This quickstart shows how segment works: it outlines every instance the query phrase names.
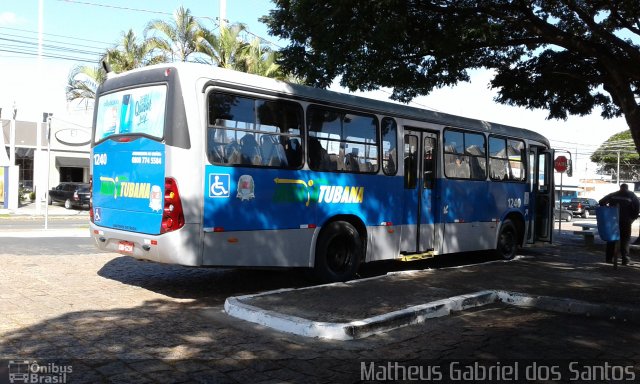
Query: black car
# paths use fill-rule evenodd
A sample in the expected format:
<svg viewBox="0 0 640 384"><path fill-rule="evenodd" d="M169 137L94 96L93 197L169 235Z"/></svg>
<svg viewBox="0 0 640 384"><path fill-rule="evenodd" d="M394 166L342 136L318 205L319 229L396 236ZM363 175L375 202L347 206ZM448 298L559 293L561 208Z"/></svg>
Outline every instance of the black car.
<svg viewBox="0 0 640 384"><path fill-rule="evenodd" d="M54 188L49 190L48 203L50 205L54 202L64 203L65 208L70 209L74 207L78 207L89 206L90 195L89 184L87 183L63 182Z"/></svg>
<svg viewBox="0 0 640 384"><path fill-rule="evenodd" d="M573 213L564 207L560 208L560 204L557 200L555 203L554 212L554 219L558 219L559 218L564 221L568 222L572 221L573 217Z"/></svg>
<svg viewBox="0 0 640 384"><path fill-rule="evenodd" d="M582 216L583 218L587 218L591 215L595 215L596 209L599 205L598 201L594 199L590 198L572 198L567 209L572 212L574 216Z"/></svg>

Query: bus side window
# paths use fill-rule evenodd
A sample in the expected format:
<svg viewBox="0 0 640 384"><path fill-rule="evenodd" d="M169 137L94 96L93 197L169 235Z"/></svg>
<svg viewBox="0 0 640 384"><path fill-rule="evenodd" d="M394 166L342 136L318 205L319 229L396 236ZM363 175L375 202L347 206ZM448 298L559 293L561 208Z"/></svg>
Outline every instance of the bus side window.
<svg viewBox="0 0 640 384"><path fill-rule="evenodd" d="M394 119L388 118L383 118L381 126L382 134L382 146L383 154L382 158L384 175L395 175L397 171L397 129L397 125Z"/></svg>

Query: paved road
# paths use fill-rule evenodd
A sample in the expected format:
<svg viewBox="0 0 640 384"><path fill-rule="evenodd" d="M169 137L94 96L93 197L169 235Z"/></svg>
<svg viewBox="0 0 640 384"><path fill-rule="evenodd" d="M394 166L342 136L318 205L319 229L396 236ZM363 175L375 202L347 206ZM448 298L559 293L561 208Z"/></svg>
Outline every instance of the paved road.
<svg viewBox="0 0 640 384"><path fill-rule="evenodd" d="M19 256L50 255L83 255L91 257L95 254L104 252L96 248L92 240L88 237L56 237L29 238L19 237L3 237L0 239L1 243L1 248L0 253L9 254Z"/></svg>
<svg viewBox="0 0 640 384"><path fill-rule="evenodd" d="M461 313L359 340L345 342L313 339L281 333L228 317L221 308L226 297L282 288L310 285L298 271L260 271L229 269L198 269L147 263L108 253L18 255L0 249L0 359L35 361L61 366L72 365L67 382L258 382L329 383L387 379L408 372L392 364L418 365L425 379L453 379L472 368L476 360L508 375L503 367L517 368L520 382L527 372L543 380L557 371L563 380L585 381L581 375L594 373L587 367L569 365L572 360L591 361L601 367L607 360L608 370L628 378L630 374L640 375L640 334L637 325L495 305ZM530 249L524 252L528 257L557 264L557 268L571 268L565 260L600 251L589 251L575 242L559 246ZM374 306L385 304L362 291L362 301ZM0 361L0 383L7 381L6 364ZM440 281L444 288L455 285L456 281ZM403 267L430 266L423 263ZM488 282L500 276L486 276ZM380 270L372 269L367 273L378 274Z"/></svg>
<svg viewBox="0 0 640 384"><path fill-rule="evenodd" d="M32 230L33 229L44 229L45 225L45 220L41 217L15 217L17 218L5 219L0 219L0 231ZM82 228L88 228L89 226L88 217L52 217L48 219L48 228L55 229Z"/></svg>

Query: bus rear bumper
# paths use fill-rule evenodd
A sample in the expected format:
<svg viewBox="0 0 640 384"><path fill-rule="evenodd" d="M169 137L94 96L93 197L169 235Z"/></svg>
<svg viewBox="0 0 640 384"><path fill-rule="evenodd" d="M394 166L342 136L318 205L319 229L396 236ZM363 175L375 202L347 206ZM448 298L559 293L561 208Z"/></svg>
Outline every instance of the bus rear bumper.
<svg viewBox="0 0 640 384"><path fill-rule="evenodd" d="M200 243L198 224L187 224L180 230L159 235L153 235L130 232L98 226L91 222L91 235L98 249L109 252L113 252L143 260L147 260L162 263L190 266L200 266L202 262L198 248L192 245ZM188 247L186 241L191 243Z"/></svg>

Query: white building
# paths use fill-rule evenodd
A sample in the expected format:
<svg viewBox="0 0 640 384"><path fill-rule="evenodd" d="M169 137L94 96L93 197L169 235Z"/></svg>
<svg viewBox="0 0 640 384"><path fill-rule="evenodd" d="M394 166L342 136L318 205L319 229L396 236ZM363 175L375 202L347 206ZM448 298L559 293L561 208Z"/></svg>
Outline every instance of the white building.
<svg viewBox="0 0 640 384"><path fill-rule="evenodd" d="M62 181L89 182L90 131L72 123L66 123L52 118L51 123L1 119L0 123L2 130L0 145L4 145L10 163L1 165L18 165L18 179L19 186L36 192L36 197L45 202L47 188L52 188Z"/></svg>

